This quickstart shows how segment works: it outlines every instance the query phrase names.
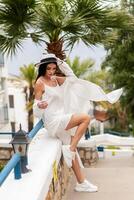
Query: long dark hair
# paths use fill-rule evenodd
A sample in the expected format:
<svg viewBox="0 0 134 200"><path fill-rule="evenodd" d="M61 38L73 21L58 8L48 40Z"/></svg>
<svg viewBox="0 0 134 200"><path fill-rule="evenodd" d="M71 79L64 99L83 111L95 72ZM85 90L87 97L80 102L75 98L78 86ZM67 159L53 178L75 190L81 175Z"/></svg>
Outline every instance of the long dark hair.
<svg viewBox="0 0 134 200"><path fill-rule="evenodd" d="M53 63L56 65L57 68L57 62L50 62L44 63L44 59L42 60L41 61L42 64L39 65L38 72L35 82L37 81L40 76L44 76L46 73L47 68L48 64Z"/></svg>

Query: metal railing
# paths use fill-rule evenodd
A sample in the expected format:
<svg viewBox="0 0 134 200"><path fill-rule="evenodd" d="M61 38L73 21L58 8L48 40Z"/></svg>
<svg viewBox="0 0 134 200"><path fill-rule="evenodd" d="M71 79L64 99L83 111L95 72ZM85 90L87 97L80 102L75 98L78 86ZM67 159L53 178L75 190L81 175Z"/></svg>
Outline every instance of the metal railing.
<svg viewBox="0 0 134 200"><path fill-rule="evenodd" d="M15 153L12 157L8 162L0 173L0 186L1 186L12 170L13 168L14 170L14 178L16 179L20 179L21 177L21 157L19 153ZM43 122L41 119L35 126L28 134L28 137L31 139L35 138L34 137L37 133L43 126ZM6 134L12 134L13 137L14 135L14 133L5 133ZM25 160L26 158L26 162L28 160L26 156ZM0 133L3 134L4 134L4 133Z"/></svg>
<svg viewBox="0 0 134 200"><path fill-rule="evenodd" d="M30 139L34 139L33 138L36 134L43 126L43 121L41 119L29 133L28 135Z"/></svg>
<svg viewBox="0 0 134 200"><path fill-rule="evenodd" d="M2 184L8 176L14 167L14 175L15 179L20 179L21 177L21 170L20 163L21 165L20 161L21 159L20 154L16 153L17 154L14 154L7 164L5 166L1 172L0 175L0 187Z"/></svg>

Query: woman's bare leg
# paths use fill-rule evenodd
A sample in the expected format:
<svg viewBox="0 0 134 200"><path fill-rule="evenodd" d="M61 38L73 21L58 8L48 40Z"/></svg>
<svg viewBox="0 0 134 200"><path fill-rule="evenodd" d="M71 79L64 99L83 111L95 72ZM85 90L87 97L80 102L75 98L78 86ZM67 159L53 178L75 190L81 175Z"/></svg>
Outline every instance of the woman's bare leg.
<svg viewBox="0 0 134 200"><path fill-rule="evenodd" d="M85 176L81 170L78 160L77 155L75 156L75 160L72 161L72 168L76 177L76 178L78 182L78 183L82 183L85 179ZM71 137L71 142L73 139L73 137Z"/></svg>
<svg viewBox="0 0 134 200"><path fill-rule="evenodd" d="M71 119L69 123L66 128L66 130L68 130L74 127L78 126L78 127L72 140L70 146L71 144L70 149L73 151L75 151L78 143L81 138L85 132L89 124L90 120L90 119L89 115L83 114L74 114Z"/></svg>

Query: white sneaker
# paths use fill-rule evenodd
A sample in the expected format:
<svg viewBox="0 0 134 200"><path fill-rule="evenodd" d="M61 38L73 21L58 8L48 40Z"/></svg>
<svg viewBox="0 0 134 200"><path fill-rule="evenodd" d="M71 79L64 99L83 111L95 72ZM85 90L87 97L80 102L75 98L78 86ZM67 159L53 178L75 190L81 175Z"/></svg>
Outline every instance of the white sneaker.
<svg viewBox="0 0 134 200"><path fill-rule="evenodd" d="M75 158L75 154L77 153L70 150L70 145L63 145L62 148L63 156L66 163L69 168L73 167L72 166L72 160L76 159Z"/></svg>
<svg viewBox="0 0 134 200"><path fill-rule="evenodd" d="M98 191L98 187L89 182L90 181L84 180L84 182L80 184L78 183L77 183L75 188L74 189L75 191L80 192L97 192Z"/></svg>

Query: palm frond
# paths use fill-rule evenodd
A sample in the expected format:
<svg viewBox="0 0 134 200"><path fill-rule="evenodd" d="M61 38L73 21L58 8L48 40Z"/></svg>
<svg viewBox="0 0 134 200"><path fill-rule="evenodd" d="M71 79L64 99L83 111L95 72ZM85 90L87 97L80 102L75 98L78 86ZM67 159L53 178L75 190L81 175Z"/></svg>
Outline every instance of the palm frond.
<svg viewBox="0 0 134 200"><path fill-rule="evenodd" d="M10 35L10 37L2 35L0 35L0 48L2 52L7 54L8 55L10 54L11 56L15 54L16 54L16 53L18 49L22 49L22 38L19 36L11 37Z"/></svg>
<svg viewBox="0 0 134 200"><path fill-rule="evenodd" d="M21 26L26 27L35 20L34 9L37 5L37 1L35 0L13 0L15 1L9 0L1 0L0 3L0 23L2 24L4 23L8 27L16 26L14 27L18 30L19 27Z"/></svg>
<svg viewBox="0 0 134 200"><path fill-rule="evenodd" d="M44 32L47 37L51 40L49 41L55 41L59 39L59 35L60 35L62 30L61 29L62 22L63 18L62 6L61 6L64 1L61 1L61 4L59 3L60 1L56 0L58 1L43 1L45 2L41 4L43 5L37 10L36 10L38 14L39 18L39 23L37 24L37 28L43 32Z"/></svg>
<svg viewBox="0 0 134 200"><path fill-rule="evenodd" d="M72 17L66 19L66 20L63 21L62 28L63 31L70 34L71 33L75 34L73 35L77 34L81 34L83 32L84 34L85 21L81 16L77 15ZM82 28L83 26L83 30Z"/></svg>
<svg viewBox="0 0 134 200"><path fill-rule="evenodd" d="M73 16L78 13L82 13L80 14L84 16L82 17L87 19L89 18L93 18L91 17L98 19L96 18L100 19L100 16L102 19L102 15L104 17L106 15L107 11L104 7L102 1L94 0L77 0L74 6L74 10L73 8L72 11ZM103 1L103 2L107 2L105 1Z"/></svg>
<svg viewBox="0 0 134 200"><path fill-rule="evenodd" d="M70 25L68 20L66 23L66 26L65 26L63 31L68 32L68 36L66 33L65 38L64 38L67 44L67 47L71 46L71 50L73 48L74 44L80 40L81 39L87 46L99 44L97 43L103 43L107 37L109 41L110 39L108 34L112 32L113 28L115 29L119 29L127 27L133 27L133 23L131 17L125 13L121 11L117 10L114 10L110 8L103 8L99 1L85 1L81 0L77 2L72 10L71 21ZM77 24L75 20L75 16L78 21L77 20ZM77 16L78 14L79 12L79 17Z"/></svg>
<svg viewBox="0 0 134 200"><path fill-rule="evenodd" d="M36 70L34 64L29 64L28 66L24 65L25 66L20 67L20 73L21 71L20 77L21 75L22 79L26 80L30 87L31 85L32 87L34 80L35 82L36 74L37 76Z"/></svg>
<svg viewBox="0 0 134 200"><path fill-rule="evenodd" d="M3 52L5 52L5 51L9 54L15 54L17 48L21 48L21 41L28 36L28 29L33 25L35 20L35 16L34 9L37 4L37 1L35 0L13 0L15 1L9 0L1 0L0 3L0 24L1 30L3 33L0 37L0 47Z"/></svg>
<svg viewBox="0 0 134 200"><path fill-rule="evenodd" d="M90 31L89 29L89 34L87 30L87 32L76 35L70 34L65 38L64 38L66 46L66 48L70 47L71 49L72 50L75 44L81 42L79 41L83 41L83 43L87 46L91 47L93 45L98 45L96 44L103 42L101 41L105 38L105 34L103 33L102 35L101 31L96 30L96 31L94 30Z"/></svg>
<svg viewBox="0 0 134 200"><path fill-rule="evenodd" d="M76 75L76 76L80 77L81 75L84 79L85 78L85 74L88 70L89 68L93 66L94 62L92 59L86 59L82 61L80 61L80 57L76 56L73 60L72 63L69 58L67 58L67 62L71 67Z"/></svg>
<svg viewBox="0 0 134 200"><path fill-rule="evenodd" d="M107 92L110 92L113 88L112 79L109 72L106 70L101 70L97 71L94 71L88 75L86 79L99 85L103 88L105 88L103 89Z"/></svg>
<svg viewBox="0 0 134 200"><path fill-rule="evenodd" d="M36 33L35 31L30 33L29 34L31 38L34 43L41 44L43 42L47 43L46 42L48 41L44 38L44 35L38 31Z"/></svg>
<svg viewBox="0 0 134 200"><path fill-rule="evenodd" d="M72 49L75 43L81 40L88 46L103 42L107 35L114 29L125 27L127 27L127 22L131 21L129 16L125 13L113 10L111 8L103 6L103 2L108 2L105 0L0 0L0 27L4 34L1 34L0 43L0 47L4 53L6 50L9 54L12 50L12 53L16 53L16 47L21 48L21 41L30 36L35 43L45 42L47 45L51 43L57 43L62 40L66 46ZM60 53L64 52L63 48Z"/></svg>
<svg viewBox="0 0 134 200"><path fill-rule="evenodd" d="M120 29L128 28L132 26L133 26L134 22L132 17L126 13L126 12L115 9L109 9L104 21L101 20L104 20L100 18L100 22L102 25L100 26L104 29L105 28L107 28L107 30L111 28L115 28Z"/></svg>

